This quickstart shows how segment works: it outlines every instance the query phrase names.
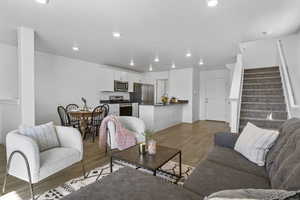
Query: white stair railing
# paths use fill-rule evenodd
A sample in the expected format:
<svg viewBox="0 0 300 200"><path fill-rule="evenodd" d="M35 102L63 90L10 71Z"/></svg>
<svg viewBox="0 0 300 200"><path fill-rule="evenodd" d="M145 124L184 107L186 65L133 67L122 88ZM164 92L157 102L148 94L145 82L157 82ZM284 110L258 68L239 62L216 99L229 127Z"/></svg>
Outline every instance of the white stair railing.
<svg viewBox="0 0 300 200"><path fill-rule="evenodd" d="M279 65L282 83L283 85L284 94L285 98L285 101L287 105L288 118L295 117L300 117L300 105L297 105L296 102L292 86L292 81L291 83L290 75L288 69L286 58L283 48L283 45L281 40L278 40L277 43L277 47L279 59Z"/></svg>
<svg viewBox="0 0 300 200"><path fill-rule="evenodd" d="M232 82L231 86L230 95L229 100L230 98L231 112L231 118L230 122L231 132L236 133L240 132L239 131L239 123L241 102L241 98L243 82L243 75L244 71L243 67L242 56L243 55L239 54L237 56L237 61L235 65L233 73Z"/></svg>

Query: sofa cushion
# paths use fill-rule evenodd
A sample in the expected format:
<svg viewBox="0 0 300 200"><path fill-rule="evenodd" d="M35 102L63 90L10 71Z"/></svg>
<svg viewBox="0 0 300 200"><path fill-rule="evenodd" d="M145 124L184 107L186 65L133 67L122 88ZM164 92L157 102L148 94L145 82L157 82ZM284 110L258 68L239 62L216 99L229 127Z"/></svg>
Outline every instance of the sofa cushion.
<svg viewBox="0 0 300 200"><path fill-rule="evenodd" d="M207 200L211 200L216 199L214 200L227 199L245 199L243 200L249 199L247 200L254 199L260 199L277 200L282 199L280 200L285 200L288 198L294 197L300 192L292 191L281 190L265 189L267 190L261 189L240 189L236 190L226 190L218 192L215 193L210 195Z"/></svg>
<svg viewBox="0 0 300 200"><path fill-rule="evenodd" d="M209 160L228 167L241 171L245 172L262 177L267 178L268 178L268 176L266 172L265 167L261 167L251 162L244 157L239 153L232 149L222 147L218 146L215 146L208 154L207 156L207 160Z"/></svg>
<svg viewBox="0 0 300 200"><path fill-rule="evenodd" d="M203 196L207 196L215 192L223 190L234 189L248 188L261 189L269 189L270 185L268 179L237 170L208 160L205 160L198 165L193 172L189 177L185 183L184 188L188 189L198 194Z"/></svg>
<svg viewBox="0 0 300 200"><path fill-rule="evenodd" d="M124 167L116 172L103 178L98 182L89 185L61 199L64 200L129 200L141 200L139 199L148 200L188 200L199 200L203 199L203 196L198 195L179 186L168 182L165 180L155 176L148 174L142 172L131 168Z"/></svg>
<svg viewBox="0 0 300 200"><path fill-rule="evenodd" d="M300 120L296 118L293 118L288 120L280 127L279 132L279 136L276 141L275 143L268 153L266 157L266 168L270 178L271 177L276 173L276 166L273 167L273 164L279 154L282 149L284 149L287 142L289 138L294 132L295 131L300 128Z"/></svg>
<svg viewBox="0 0 300 200"><path fill-rule="evenodd" d="M270 173L271 174L270 179L272 187L276 189L295 190L300 190L300 181L299 183L300 177L300 129L296 129L290 136L286 141L285 145L282 148L274 160L272 166Z"/></svg>
<svg viewBox="0 0 300 200"><path fill-rule="evenodd" d="M75 163L79 162L81 159L81 155L79 151L73 148L65 148L59 147L61 148L55 148L45 151L40 154L40 164L41 166L40 171L39 180L41 180L57 172L70 166Z"/></svg>

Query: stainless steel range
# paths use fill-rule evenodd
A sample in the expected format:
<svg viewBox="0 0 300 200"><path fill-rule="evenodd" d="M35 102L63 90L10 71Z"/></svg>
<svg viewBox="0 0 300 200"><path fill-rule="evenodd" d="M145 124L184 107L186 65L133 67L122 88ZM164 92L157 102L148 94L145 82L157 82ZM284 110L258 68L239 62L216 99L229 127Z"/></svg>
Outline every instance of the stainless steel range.
<svg viewBox="0 0 300 200"><path fill-rule="evenodd" d="M120 110L119 109L120 116L132 116L132 103L128 100L124 100L124 97L122 96L110 96L109 98L109 102L112 104L116 103L120 105L119 106Z"/></svg>

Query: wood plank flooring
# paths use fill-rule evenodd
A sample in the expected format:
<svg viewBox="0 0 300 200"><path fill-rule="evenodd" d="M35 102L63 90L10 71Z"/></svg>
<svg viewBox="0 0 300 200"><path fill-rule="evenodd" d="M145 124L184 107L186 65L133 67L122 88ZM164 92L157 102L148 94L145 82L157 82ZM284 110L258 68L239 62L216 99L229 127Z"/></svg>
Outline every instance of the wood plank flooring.
<svg viewBox="0 0 300 200"><path fill-rule="evenodd" d="M222 122L208 121L199 121L192 124L187 124L183 123L164 130L156 133L154 137L157 140L158 144L181 149L182 151L182 163L194 166L202 160L212 146L214 133L222 131L228 131L229 129L228 124ZM52 188L54 188L71 179L82 175L81 164L75 164L75 165L60 172L46 179L34 187L35 193L42 193ZM90 141L85 141L84 145L85 153L84 164L87 171L108 163L108 158L105 154L104 151L99 149L97 142L93 143ZM28 199L29 195L28 184L9 175L6 192L10 192L14 191L23 199ZM5 172L6 158L4 146L0 144L0 187L2 187Z"/></svg>

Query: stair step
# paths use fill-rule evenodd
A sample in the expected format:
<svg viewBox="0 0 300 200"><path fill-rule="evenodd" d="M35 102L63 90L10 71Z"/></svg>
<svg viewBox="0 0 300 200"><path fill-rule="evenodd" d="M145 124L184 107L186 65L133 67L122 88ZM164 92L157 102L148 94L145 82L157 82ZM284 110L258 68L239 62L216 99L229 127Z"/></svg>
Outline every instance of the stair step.
<svg viewBox="0 0 300 200"><path fill-rule="evenodd" d="M279 127L286 121L284 120L270 120L255 118L240 118L240 126L244 126L249 122L250 122L259 127L269 129L279 129Z"/></svg>
<svg viewBox="0 0 300 200"><path fill-rule="evenodd" d="M244 89L281 89L282 87L282 86L281 82L277 83L273 83L275 82L271 83L272 82L268 83L264 84L260 83L244 83L243 86Z"/></svg>
<svg viewBox="0 0 300 200"><path fill-rule="evenodd" d="M275 66L271 67L257 68L250 69L246 69L243 71L251 73L262 72L268 72L272 71L270 72L277 71L275 72L279 71L279 67L278 66Z"/></svg>
<svg viewBox="0 0 300 200"><path fill-rule="evenodd" d="M273 83L273 82L277 83L281 83L281 78L279 77L261 77L257 78L246 78L242 81L244 81L244 84L253 83Z"/></svg>
<svg viewBox="0 0 300 200"><path fill-rule="evenodd" d="M242 98L242 102L256 102L273 103L285 103L285 101L284 96L276 95L263 96L261 95L243 95Z"/></svg>
<svg viewBox="0 0 300 200"><path fill-rule="evenodd" d="M278 72L260 72L258 73L244 73L244 78L260 78L258 77L265 78L280 78L280 73Z"/></svg>
<svg viewBox="0 0 300 200"><path fill-rule="evenodd" d="M241 112L240 117L243 118L254 118L267 119L267 118L272 112L272 118L276 120L287 120L287 112L283 111L270 111L258 110L242 109Z"/></svg>
<svg viewBox="0 0 300 200"><path fill-rule="evenodd" d="M270 95L276 95L283 96L283 90L281 89L243 89L242 94L243 95L265 95L263 96Z"/></svg>
<svg viewBox="0 0 300 200"><path fill-rule="evenodd" d="M271 103L253 102L242 102L241 107L242 110L246 109L247 110L256 110L273 111L286 111L286 105L283 103Z"/></svg>

